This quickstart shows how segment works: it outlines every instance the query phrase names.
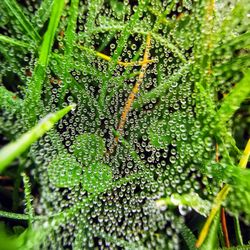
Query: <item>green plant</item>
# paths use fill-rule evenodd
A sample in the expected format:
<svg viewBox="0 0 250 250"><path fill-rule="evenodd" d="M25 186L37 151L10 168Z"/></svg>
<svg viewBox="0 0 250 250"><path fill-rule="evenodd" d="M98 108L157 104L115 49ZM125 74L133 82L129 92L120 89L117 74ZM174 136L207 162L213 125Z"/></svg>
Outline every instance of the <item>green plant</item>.
<svg viewBox="0 0 250 250"><path fill-rule="evenodd" d="M249 18L250 4L247 0L228 1L200 0L167 1L151 0L129 1L109 0L79 1L47 0L37 3L31 1L1 0L0 5L0 59L0 131L3 147L0 152L1 187L10 204L1 201L0 215L7 224L14 219L15 223L24 226L11 229L1 224L0 238L5 249L204 249L215 249L238 245L247 250L249 237L242 239L241 225L246 226L250 221L250 200L249 171L246 167L250 151L250 143L248 139L250 78L250 22ZM235 220L235 231L228 236L224 208ZM189 224L190 210L195 211L194 216L197 225ZM5 182L11 181L13 191L8 195ZM24 195L19 192L23 180ZM37 121L46 115L42 122Z"/></svg>

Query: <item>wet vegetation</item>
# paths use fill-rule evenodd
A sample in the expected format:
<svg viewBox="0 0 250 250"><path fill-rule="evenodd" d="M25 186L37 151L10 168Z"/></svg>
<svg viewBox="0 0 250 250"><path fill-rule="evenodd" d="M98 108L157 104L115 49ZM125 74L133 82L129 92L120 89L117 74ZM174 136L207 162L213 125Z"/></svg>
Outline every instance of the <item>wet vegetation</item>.
<svg viewBox="0 0 250 250"><path fill-rule="evenodd" d="M206 250L223 249L250 249L250 173L247 165L250 152L249 129L250 59L250 2L246 0L181 0L142 0L138 1L116 0L0 0L0 7L0 193L0 248L5 250L22 249L198 249Z"/></svg>

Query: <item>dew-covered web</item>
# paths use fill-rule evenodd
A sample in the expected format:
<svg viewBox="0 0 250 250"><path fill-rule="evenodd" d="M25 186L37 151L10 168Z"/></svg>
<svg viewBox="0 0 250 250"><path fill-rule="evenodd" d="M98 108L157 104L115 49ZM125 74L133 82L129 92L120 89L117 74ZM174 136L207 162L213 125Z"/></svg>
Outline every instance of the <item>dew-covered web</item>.
<svg viewBox="0 0 250 250"><path fill-rule="evenodd" d="M178 204L173 197L197 193L199 199L212 201L219 189L218 182L207 169L215 163L215 122L219 101L242 77L240 63L247 64L248 55L238 43L230 42L235 36L247 34L249 19L246 14L249 9L248 1L224 1L215 5L212 1L127 1L105 0L85 1L72 0L66 2L57 30L38 101L32 101L36 90L28 87L33 81L39 53L36 42L24 31L22 26L6 11L7 6L0 2L0 33L31 45L14 47L0 42L0 76L1 86L8 90L4 95L13 95L12 102L4 103L6 109L1 109L0 125L2 133L14 139L34 125L34 117L41 118L45 115L75 102L76 107L39 141L33 145L28 153L29 160L26 164L31 176L39 183L38 194L33 202L36 214L46 216L36 222L36 227L45 231L43 240L40 244L40 249L180 249L183 244L182 230L185 225L185 216L192 211L190 207ZM39 36L43 37L49 22L52 1L47 0L47 5L29 0L19 1L22 10ZM232 14L239 2L244 2L244 10L240 9L238 18L231 20ZM172 198L172 204L163 204L157 201L164 197ZM221 147L221 154L229 149ZM226 145L231 138L224 138ZM238 209L231 204L232 211Z"/></svg>

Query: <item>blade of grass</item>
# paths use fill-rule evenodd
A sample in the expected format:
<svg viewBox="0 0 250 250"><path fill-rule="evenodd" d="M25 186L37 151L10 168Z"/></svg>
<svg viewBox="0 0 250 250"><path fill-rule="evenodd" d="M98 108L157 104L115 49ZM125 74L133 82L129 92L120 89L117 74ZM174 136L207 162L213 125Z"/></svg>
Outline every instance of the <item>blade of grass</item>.
<svg viewBox="0 0 250 250"><path fill-rule="evenodd" d="M50 21L48 27L48 28L44 36L39 55L39 63L37 63L44 67L45 67L48 65L49 55L51 51L52 46L54 41L54 37L59 23L60 17L61 17L64 6L64 0L55 0L53 5L52 12L50 17Z"/></svg>
<svg viewBox="0 0 250 250"><path fill-rule="evenodd" d="M32 206L31 195L30 182L28 177L24 172L21 174L23 178L24 187L25 197L27 212L29 219L29 223L31 226L34 216L34 210Z"/></svg>
<svg viewBox="0 0 250 250"><path fill-rule="evenodd" d="M215 53L217 51L223 50L221 49L226 49L231 46L235 48L233 49L241 49L243 46L243 49L246 45L246 47L250 45L250 32L246 32L233 38L229 41L221 46L219 46L215 49Z"/></svg>
<svg viewBox="0 0 250 250"><path fill-rule="evenodd" d="M29 220L29 216L25 214L21 214L15 213L4 211L0 211L0 217L8 218L18 220Z"/></svg>
<svg viewBox="0 0 250 250"><path fill-rule="evenodd" d="M239 163L239 167L242 168L246 168L250 154L250 139L248 139L248 141L244 151L242 155Z"/></svg>
<svg viewBox="0 0 250 250"><path fill-rule="evenodd" d="M65 62L69 61L71 62L72 57L73 53L72 53L76 38L76 34L75 34L77 22L78 10L79 0L72 0L71 3L69 11L69 16L67 28L65 34L65 51L64 55L65 59ZM67 62L66 67L68 64Z"/></svg>
<svg viewBox="0 0 250 250"><path fill-rule="evenodd" d="M4 2L11 11L21 25L22 27L26 32L28 36L29 36L37 43L41 40L40 36L35 29L31 23L26 16L25 16L17 2L14 0L4 0Z"/></svg>
<svg viewBox="0 0 250 250"><path fill-rule="evenodd" d="M30 48L31 46L31 45L13 38L6 36L0 34L0 42L8 43L9 44L22 47L26 48Z"/></svg>
<svg viewBox="0 0 250 250"><path fill-rule="evenodd" d="M42 105L39 104L43 84L49 60L49 58L55 35L58 24L63 10L64 4L64 0L56 0L53 5L52 12L49 23L48 28L43 38L42 44L39 53L39 57L37 65L35 67L33 77L29 86L28 87L24 105L26 113L30 114L27 119L28 119L29 123L33 124L36 122L36 118L37 108Z"/></svg>
<svg viewBox="0 0 250 250"><path fill-rule="evenodd" d="M33 23L37 23L38 25L37 29L41 28L48 19L51 13L52 8L53 4L53 0L43 0L40 5L39 9L38 9L33 17Z"/></svg>
<svg viewBox="0 0 250 250"><path fill-rule="evenodd" d="M241 81L238 83L236 85L230 92L223 100L221 106L216 115L217 119L216 120L220 122L218 123L224 125L234 114L240 106L243 101L249 96L250 92L250 70L248 70L245 74Z"/></svg>
<svg viewBox="0 0 250 250"><path fill-rule="evenodd" d="M192 250L197 249L195 246L196 239L194 235L190 229L184 224L183 223L180 229L181 234L187 245L189 250Z"/></svg>
<svg viewBox="0 0 250 250"><path fill-rule="evenodd" d="M97 0L93 1L89 0L88 3L88 13L87 20L85 26L85 33L87 36L87 38L85 42L85 46L89 47L91 43L91 36L92 32L91 31L95 29L95 19L101 8L104 2L104 0Z"/></svg>
<svg viewBox="0 0 250 250"><path fill-rule="evenodd" d="M58 111L55 113L49 114L41 120L38 124L15 141L8 144L0 150L0 172L2 172L16 157L20 155L28 149L28 147L41 137L54 126L55 123L57 122L72 109L76 106L74 105L70 105L63 109Z"/></svg>
<svg viewBox="0 0 250 250"><path fill-rule="evenodd" d="M238 245L243 246L243 242L241 230L239 221L238 216L235 216L234 219L234 224L235 232L237 243Z"/></svg>
<svg viewBox="0 0 250 250"><path fill-rule="evenodd" d="M180 69L169 78L166 82L159 85L157 87L150 91L146 93L141 95L133 104L133 108L136 109L140 108L144 105L148 103L153 99L159 98L161 96L165 93L166 93L167 89L170 87L171 83L178 81L183 75L183 73L193 64L189 63L186 63L188 64L183 65Z"/></svg>
<svg viewBox="0 0 250 250"><path fill-rule="evenodd" d="M73 50L75 43L76 37L75 33L77 22L78 10L79 0L72 0L71 3L69 12L69 16L67 28L65 34L65 43L64 62L64 79L67 79L68 74L69 74L70 67L72 64L72 60ZM65 95L66 90L68 86L68 85L66 80L64 80L61 87L60 102L61 103L63 102Z"/></svg>

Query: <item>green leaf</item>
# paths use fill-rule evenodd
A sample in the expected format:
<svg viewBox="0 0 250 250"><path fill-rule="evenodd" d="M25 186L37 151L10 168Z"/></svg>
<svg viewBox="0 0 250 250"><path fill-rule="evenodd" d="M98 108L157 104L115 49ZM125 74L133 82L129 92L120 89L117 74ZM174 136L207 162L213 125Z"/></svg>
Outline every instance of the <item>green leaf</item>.
<svg viewBox="0 0 250 250"><path fill-rule="evenodd" d="M103 139L99 136L94 134L84 133L86 134L79 135L74 142L73 146L72 144L73 153L82 164L88 167L90 165L94 162L100 161L101 160L103 156L105 151L105 147Z"/></svg>
<svg viewBox="0 0 250 250"><path fill-rule="evenodd" d="M8 144L0 150L0 172L1 172L17 157L27 150L31 144L32 144L45 134L48 131L53 127L56 122L57 122L73 108L75 107L74 105L70 105L65 108L54 113L49 114L45 117L34 127L24 134L19 138L15 141Z"/></svg>
<svg viewBox="0 0 250 250"><path fill-rule="evenodd" d="M49 164L48 169L48 173L50 181L54 186L58 187L62 187L66 188L73 187L79 184L81 176L82 171L82 167L81 166L76 160L74 157L66 153L65 154L61 153Z"/></svg>
<svg viewBox="0 0 250 250"><path fill-rule="evenodd" d="M69 12L70 17L69 15L68 25L65 34L65 51L64 56L65 62L68 66L69 62L71 62L71 59L73 55L73 48L75 44L76 36L75 32L77 24L78 9L79 1L80 0L72 0ZM67 67L66 65L66 70L67 68Z"/></svg>
<svg viewBox="0 0 250 250"><path fill-rule="evenodd" d="M82 180L82 184L84 189L91 193L97 193L102 192L108 187L112 180L112 172L111 168L107 165L100 163L97 162L84 169L83 179Z"/></svg>
<svg viewBox="0 0 250 250"><path fill-rule="evenodd" d="M30 250L37 249L37 243L42 241L48 231L36 228L36 229L29 227L26 229L20 234L9 234L7 227L2 223L0 223L0 235L1 249L8 250Z"/></svg>

